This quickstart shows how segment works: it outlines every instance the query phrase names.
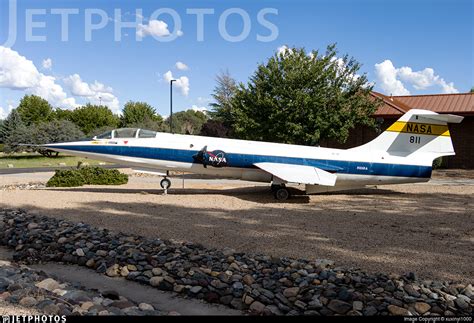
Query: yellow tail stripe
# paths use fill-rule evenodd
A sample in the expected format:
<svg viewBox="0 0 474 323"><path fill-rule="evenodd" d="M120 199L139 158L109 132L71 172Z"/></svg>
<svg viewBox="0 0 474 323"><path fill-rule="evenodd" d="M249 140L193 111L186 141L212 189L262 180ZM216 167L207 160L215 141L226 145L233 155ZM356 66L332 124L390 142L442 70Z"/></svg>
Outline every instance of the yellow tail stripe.
<svg viewBox="0 0 474 323"><path fill-rule="evenodd" d="M426 135L445 136L450 136L449 130L447 125L439 125L420 123L397 121L389 127L386 131L410 133Z"/></svg>

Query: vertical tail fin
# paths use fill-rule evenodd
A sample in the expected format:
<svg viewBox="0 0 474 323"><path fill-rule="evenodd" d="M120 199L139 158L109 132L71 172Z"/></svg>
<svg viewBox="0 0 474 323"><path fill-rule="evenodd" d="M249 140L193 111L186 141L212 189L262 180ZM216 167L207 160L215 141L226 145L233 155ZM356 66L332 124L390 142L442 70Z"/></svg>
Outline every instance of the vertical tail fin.
<svg viewBox="0 0 474 323"><path fill-rule="evenodd" d="M363 151L365 150L373 152L378 151L383 151L393 156L406 157L410 157L422 160L427 165L431 165L434 159L443 156L455 155L448 127L448 123L460 123L464 117L453 115L441 115L428 110L412 109L405 114L380 135L372 141L359 147L353 148L354 150Z"/></svg>

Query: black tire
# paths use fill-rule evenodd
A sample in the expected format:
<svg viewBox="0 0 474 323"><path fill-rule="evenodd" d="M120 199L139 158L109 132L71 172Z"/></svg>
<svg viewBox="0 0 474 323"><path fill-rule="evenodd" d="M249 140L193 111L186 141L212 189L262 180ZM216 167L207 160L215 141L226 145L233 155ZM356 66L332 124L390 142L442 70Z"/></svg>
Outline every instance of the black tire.
<svg viewBox="0 0 474 323"><path fill-rule="evenodd" d="M279 188L283 188L287 186L284 184L271 184L271 190L274 194Z"/></svg>
<svg viewBox="0 0 474 323"><path fill-rule="evenodd" d="M290 193L288 189L284 187L281 187L277 189L274 194L275 198L276 199L280 201L284 201L288 199L290 197Z"/></svg>
<svg viewBox="0 0 474 323"><path fill-rule="evenodd" d="M171 186L171 181L169 179L165 178L160 182L160 184L161 188L166 190L170 188Z"/></svg>

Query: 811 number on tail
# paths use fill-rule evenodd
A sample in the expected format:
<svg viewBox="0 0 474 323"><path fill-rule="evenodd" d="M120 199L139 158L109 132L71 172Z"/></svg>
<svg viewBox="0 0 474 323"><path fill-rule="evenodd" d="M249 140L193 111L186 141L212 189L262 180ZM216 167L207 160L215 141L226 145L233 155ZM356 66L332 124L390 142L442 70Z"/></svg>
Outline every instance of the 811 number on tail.
<svg viewBox="0 0 474 323"><path fill-rule="evenodd" d="M410 143L415 144L420 144L421 142L421 137L419 136L410 136L409 141Z"/></svg>

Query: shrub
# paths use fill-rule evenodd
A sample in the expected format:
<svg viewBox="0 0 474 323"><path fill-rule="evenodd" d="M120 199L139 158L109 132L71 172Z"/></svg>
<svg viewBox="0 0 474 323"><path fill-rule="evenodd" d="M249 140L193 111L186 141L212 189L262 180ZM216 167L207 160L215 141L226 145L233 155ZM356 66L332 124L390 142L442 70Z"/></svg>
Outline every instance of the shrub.
<svg viewBox="0 0 474 323"><path fill-rule="evenodd" d="M56 170L55 175L47 182L46 187L77 187L85 185L85 180L82 174L77 170Z"/></svg>
<svg viewBox="0 0 474 323"><path fill-rule="evenodd" d="M128 183L128 175L120 173L117 169L106 169L98 167L85 167L80 169L66 170L57 170L55 174L48 182L46 186L49 187L76 187L86 185L120 185Z"/></svg>
<svg viewBox="0 0 474 323"><path fill-rule="evenodd" d="M117 169L106 169L98 167L86 167L79 169L79 171L85 179L85 185L120 185L128 183L128 175L120 173Z"/></svg>

